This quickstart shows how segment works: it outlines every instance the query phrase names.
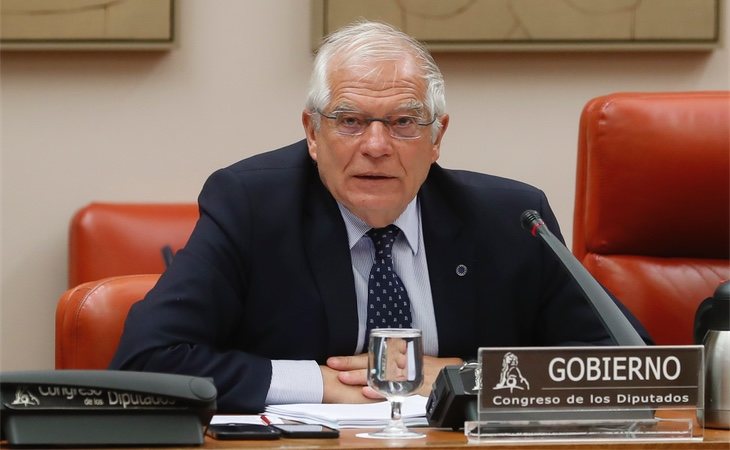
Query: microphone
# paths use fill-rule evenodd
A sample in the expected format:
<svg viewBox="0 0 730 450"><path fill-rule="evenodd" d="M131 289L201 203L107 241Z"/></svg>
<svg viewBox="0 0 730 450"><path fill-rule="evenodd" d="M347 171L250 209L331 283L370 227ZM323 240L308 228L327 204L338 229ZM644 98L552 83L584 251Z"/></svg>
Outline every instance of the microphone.
<svg viewBox="0 0 730 450"><path fill-rule="evenodd" d="M475 367L460 366L447 366L441 369L435 381L426 406L426 416L431 427L450 427L455 430L465 425L464 421L479 420L482 425L500 427L499 423L512 420L565 421L572 424L576 420L603 420L635 421L654 420L654 413L650 410L635 410L605 409L594 411L581 410L549 411L537 410L525 412L516 412L500 409L492 411L477 408L478 402L476 393L482 389L482 374L477 375ZM551 249L578 285L615 343L620 346L642 346L646 345L638 333L613 300L557 237L550 232L537 211L525 210L520 217L522 227L530 231L533 236L540 236ZM561 430L560 425L555 425L555 430Z"/></svg>
<svg viewBox="0 0 730 450"><path fill-rule="evenodd" d="M642 346L646 345L643 340L619 308L603 288L573 255L562 242L551 233L536 210L525 210L520 217L522 227L527 230L534 236L539 236L552 250L565 268L576 281L611 337L618 346Z"/></svg>

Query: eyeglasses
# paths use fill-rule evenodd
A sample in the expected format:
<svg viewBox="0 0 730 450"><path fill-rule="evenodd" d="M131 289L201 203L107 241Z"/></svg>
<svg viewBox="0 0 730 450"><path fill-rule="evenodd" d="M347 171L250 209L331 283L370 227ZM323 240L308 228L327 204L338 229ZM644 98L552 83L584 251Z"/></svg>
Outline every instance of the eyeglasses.
<svg viewBox="0 0 730 450"><path fill-rule="evenodd" d="M315 112L323 117L334 121L334 125L337 133L349 136L358 136L363 134L369 125L373 122L381 122L388 129L390 136L399 139L416 139L421 137L421 127L429 126L435 122L436 116L428 122L424 122L422 118L408 115L391 115L381 118L369 117L361 113L345 111L336 111L329 115L322 112L317 109Z"/></svg>

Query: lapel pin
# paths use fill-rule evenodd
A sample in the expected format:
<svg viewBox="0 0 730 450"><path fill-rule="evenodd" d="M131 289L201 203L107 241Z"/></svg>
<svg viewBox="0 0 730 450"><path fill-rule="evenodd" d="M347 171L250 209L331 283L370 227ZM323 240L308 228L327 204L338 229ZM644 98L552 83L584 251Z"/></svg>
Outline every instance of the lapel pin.
<svg viewBox="0 0 730 450"><path fill-rule="evenodd" d="M456 268L456 274L460 277L462 277L466 275L468 270L466 265L462 264L459 264Z"/></svg>

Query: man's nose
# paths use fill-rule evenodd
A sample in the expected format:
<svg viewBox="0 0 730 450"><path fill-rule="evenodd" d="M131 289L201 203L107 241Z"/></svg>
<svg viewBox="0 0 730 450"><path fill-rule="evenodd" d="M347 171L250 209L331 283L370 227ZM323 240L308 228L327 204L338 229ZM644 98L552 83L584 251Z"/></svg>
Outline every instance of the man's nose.
<svg viewBox="0 0 730 450"><path fill-rule="evenodd" d="M365 153L373 157L378 157L390 154L393 150L392 145L392 139L389 129L385 123L378 121L372 121L365 131L364 153Z"/></svg>

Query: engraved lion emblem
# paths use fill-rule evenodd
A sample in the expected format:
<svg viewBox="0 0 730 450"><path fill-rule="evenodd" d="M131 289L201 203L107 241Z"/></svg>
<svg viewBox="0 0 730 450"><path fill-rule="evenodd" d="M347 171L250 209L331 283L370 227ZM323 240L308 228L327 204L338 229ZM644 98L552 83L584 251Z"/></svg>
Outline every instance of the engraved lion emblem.
<svg viewBox="0 0 730 450"><path fill-rule="evenodd" d="M519 362L518 358L513 352L506 352L503 358L499 382L494 386L493 390L509 389L511 394L514 389L525 390L529 390L530 386L528 380L522 375L518 366Z"/></svg>

